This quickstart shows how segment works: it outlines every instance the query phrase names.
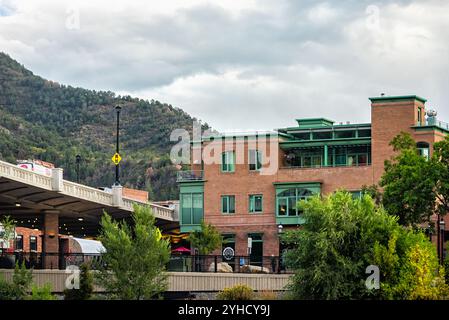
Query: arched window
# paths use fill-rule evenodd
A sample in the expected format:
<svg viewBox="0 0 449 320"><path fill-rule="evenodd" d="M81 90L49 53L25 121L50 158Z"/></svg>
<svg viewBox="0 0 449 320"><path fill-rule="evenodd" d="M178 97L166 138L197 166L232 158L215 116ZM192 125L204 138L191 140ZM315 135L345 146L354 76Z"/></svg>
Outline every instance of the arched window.
<svg viewBox="0 0 449 320"><path fill-rule="evenodd" d="M430 147L429 148L429 143L425 142L418 142L417 144L417 148L420 155L424 157L428 160L430 155L429 151Z"/></svg>

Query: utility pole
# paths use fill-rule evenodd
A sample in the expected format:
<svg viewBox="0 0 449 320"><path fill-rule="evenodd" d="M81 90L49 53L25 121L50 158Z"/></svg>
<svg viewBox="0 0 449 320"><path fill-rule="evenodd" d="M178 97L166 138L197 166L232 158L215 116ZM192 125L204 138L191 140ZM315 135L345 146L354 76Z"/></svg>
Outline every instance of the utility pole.
<svg viewBox="0 0 449 320"><path fill-rule="evenodd" d="M119 131L120 127L119 123L120 119L120 114L121 108L120 106L116 106L116 113L117 117L116 126L117 124L116 131L116 153L113 157L117 160L114 162L116 166L116 170L115 185L118 186L120 185L119 172L120 153L119 152Z"/></svg>

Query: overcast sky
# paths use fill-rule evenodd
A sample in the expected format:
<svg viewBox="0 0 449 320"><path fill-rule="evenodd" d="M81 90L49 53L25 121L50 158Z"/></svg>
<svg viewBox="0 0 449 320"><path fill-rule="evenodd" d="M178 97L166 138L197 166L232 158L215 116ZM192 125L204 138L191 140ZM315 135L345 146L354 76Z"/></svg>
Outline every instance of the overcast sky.
<svg viewBox="0 0 449 320"><path fill-rule="evenodd" d="M379 1L348 0L344 1L276 0L134 0L130 1L116 0L0 0L0 50L9 54L36 74L61 83L93 89L110 90L147 99L156 99L179 107L221 131L250 130L266 130L295 125L294 118L325 117L337 121L370 122L370 98L384 92L388 95L416 94L428 99L428 106L438 111L440 120L449 120L449 0Z"/></svg>

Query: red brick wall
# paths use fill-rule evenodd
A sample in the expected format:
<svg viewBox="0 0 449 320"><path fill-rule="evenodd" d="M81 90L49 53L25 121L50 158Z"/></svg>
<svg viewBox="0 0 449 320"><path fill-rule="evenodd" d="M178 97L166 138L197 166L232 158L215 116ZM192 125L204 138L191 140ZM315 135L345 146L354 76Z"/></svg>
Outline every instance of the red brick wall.
<svg viewBox="0 0 449 320"><path fill-rule="evenodd" d="M300 169L282 168L283 153L276 140L275 146L279 152L277 165L279 169L273 175L263 175L258 172L248 171L248 140L237 139L231 144L224 145L222 141L205 142L204 147L210 150L216 148L217 152L236 150L243 150L245 160L243 164L236 164L235 172L223 174L219 163L209 164L204 165L204 175L206 181L204 185L204 214L206 222L213 224L223 233L236 234L236 255L246 255L248 233L263 232L264 255L278 254L279 245L275 215L275 191L274 182L321 182L321 194L328 194L338 189L359 190L365 185L370 185L378 183L384 170L384 161L395 154L389 144L392 139L402 131L410 133L418 141L427 141L432 149L433 143L444 138L444 135L437 132L416 132L411 127L417 124L418 108L424 106L422 102L412 99L407 101L379 102L372 103L372 166L359 167L320 168ZM221 195L235 195L236 209L235 214L227 215L221 213ZM263 194L263 212L256 214L248 212L249 194ZM268 149L266 153L270 154L270 144L267 144ZM210 155L219 159L212 151ZM424 112L422 112L422 121L424 121Z"/></svg>
<svg viewBox="0 0 449 320"><path fill-rule="evenodd" d="M127 198L143 202L147 202L148 200L148 192L140 190L133 189L127 188L123 188L123 196Z"/></svg>
<svg viewBox="0 0 449 320"><path fill-rule="evenodd" d="M41 252L42 250L42 233L41 231L27 228L20 227L16 227L16 231L17 235L22 235L23 237L23 251L26 252L30 252L30 237L34 235L37 239L37 252Z"/></svg>

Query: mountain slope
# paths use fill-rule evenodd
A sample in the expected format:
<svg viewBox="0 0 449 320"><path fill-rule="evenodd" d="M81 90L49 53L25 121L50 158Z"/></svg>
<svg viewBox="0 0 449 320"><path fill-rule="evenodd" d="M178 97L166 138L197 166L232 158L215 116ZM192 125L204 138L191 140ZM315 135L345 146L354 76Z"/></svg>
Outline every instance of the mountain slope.
<svg viewBox="0 0 449 320"><path fill-rule="evenodd" d="M80 174L81 182L96 187L111 186L115 179L115 170L111 158L115 151L115 105L122 106L120 131L122 160L121 165L121 181L123 185L149 191L152 200L176 199L179 195L175 181L177 168L170 163L169 152L173 143L169 141L171 131L178 128L184 128L190 132L195 119L180 109L157 101L148 101L126 96L117 96L112 92L89 90L62 85L35 75L6 54L0 52L0 159L14 163L18 159L34 158L52 162L64 169L65 179L76 181L75 155L80 154L82 158ZM209 128L206 123L203 128Z"/></svg>

